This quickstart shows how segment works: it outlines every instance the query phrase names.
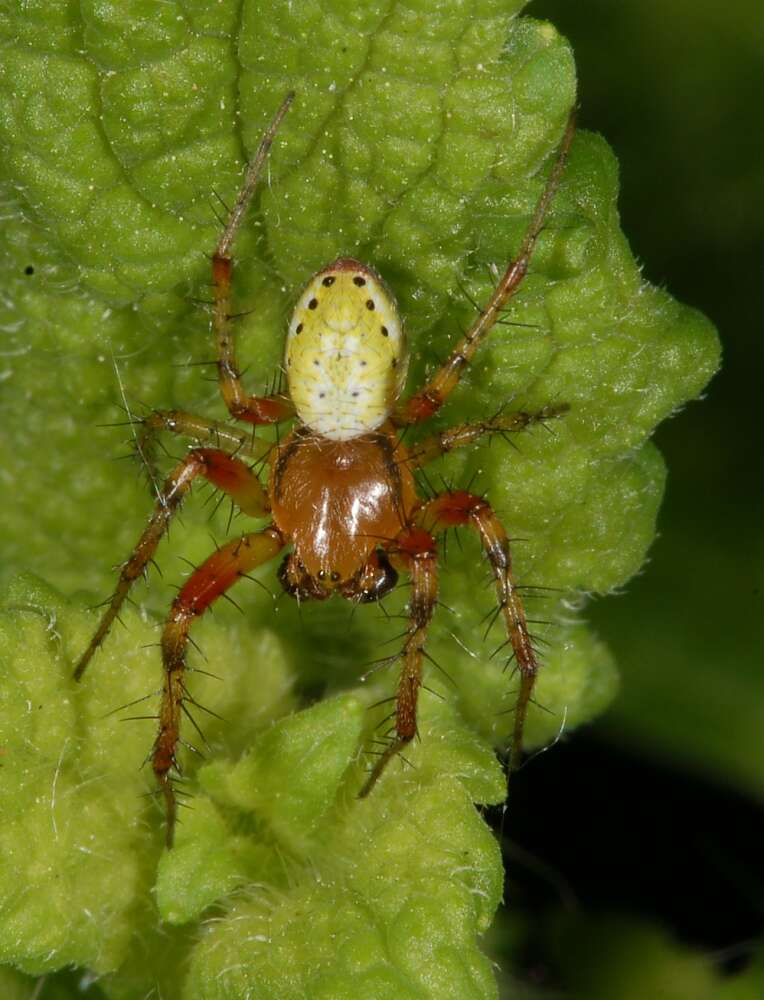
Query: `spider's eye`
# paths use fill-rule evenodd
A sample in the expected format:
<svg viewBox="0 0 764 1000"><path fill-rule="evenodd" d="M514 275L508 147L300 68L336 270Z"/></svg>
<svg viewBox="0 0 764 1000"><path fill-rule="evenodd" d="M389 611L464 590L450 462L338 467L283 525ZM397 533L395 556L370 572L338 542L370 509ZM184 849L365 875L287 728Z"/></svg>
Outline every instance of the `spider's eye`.
<svg viewBox="0 0 764 1000"><path fill-rule="evenodd" d="M346 440L375 430L388 418L402 389L407 369L406 346L395 300L380 277L367 266L348 258L341 258L315 275L307 284L298 301L288 330L286 356L290 394L299 418L314 431L333 440Z"/></svg>

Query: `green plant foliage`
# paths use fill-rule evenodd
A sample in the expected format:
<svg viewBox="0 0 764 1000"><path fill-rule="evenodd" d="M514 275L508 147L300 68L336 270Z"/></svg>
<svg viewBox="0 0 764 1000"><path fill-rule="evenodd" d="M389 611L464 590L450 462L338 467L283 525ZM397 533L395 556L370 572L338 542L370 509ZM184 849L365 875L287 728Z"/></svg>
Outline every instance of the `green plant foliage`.
<svg viewBox="0 0 764 1000"><path fill-rule="evenodd" d="M361 688L357 677L398 630L371 607L351 613L341 601L302 609L242 584L243 620L226 609L194 630L208 663L193 653L191 663L224 679L191 674L194 696L226 719L204 718L207 763L186 762L192 801L173 852L160 857L160 817L142 761L151 744L153 722L125 722L125 715L152 715L159 672L155 625L179 575L177 553L197 564L230 528L225 512L204 513L195 497L157 558L161 569L76 686L70 672L96 622L85 606L109 591L114 565L129 553L152 502L132 467L115 462L120 431L96 427L152 407L178 406L222 418L221 402L194 362L211 356L207 322L192 297L203 297L218 227L210 199L231 200L263 128L289 87L298 94L273 150L268 177L237 248L236 297L246 315L237 329L253 390L259 390L277 367L290 300L313 269L340 253L362 258L382 270L399 298L413 346L412 384L429 371L473 312L460 286L482 301L495 281L490 272L516 250L576 95L571 50L550 24L515 17L523 3L504 0L409 5L320 3L79 3L57 0L38 18L28 3L6 6L0 18L5 47L0 67L0 175L5 195L0 323L7 345L0 359L1 476L7 485L2 573L36 572L9 585L2 618L4 783L0 902L0 960L34 975L72 966L92 970L109 998L141 996L156 986L169 997L493 997L496 984L477 944L500 900L499 850L472 804L500 802L504 783L491 748L507 744L513 682L483 635L493 604L475 538L449 550L438 614L428 649L452 680L431 669L410 769L392 766L368 801L354 798L364 776L360 748L387 709L366 710L393 690L393 676L379 671ZM504 402L531 407L562 399L572 408L555 426L444 459L432 474L486 491L511 530L518 578L573 594L611 591L637 572L652 538L665 470L648 438L658 422L700 391L718 362L715 335L705 319L644 283L617 224L617 166L601 138L581 133L521 294L435 426L493 413ZM575 613L579 598L527 602L549 647L528 726L529 746L599 713L616 689L611 655ZM301 692L346 690L354 689L291 715ZM217 919L200 938L196 926L212 912ZM257 575L273 588L273 568ZM405 592L388 605L402 611Z"/></svg>
<svg viewBox="0 0 764 1000"><path fill-rule="evenodd" d="M552 935L556 961L560 964L572 998L576 1000L640 1000L645 997L660 997L664 1000L757 1000L764 988L764 965L760 949L754 960L741 972L731 975L718 971L713 957L691 949L674 941L666 931L635 919L612 915L605 918L567 919L558 920Z"/></svg>
<svg viewBox="0 0 764 1000"><path fill-rule="evenodd" d="M640 224L630 235L649 257L645 269L657 276L670 273L694 301L704 304L724 325L725 367L713 381L703 406L662 430L662 442L668 453L671 487L661 514L660 540L651 553L649 572L631 584L627 599L605 603L594 619L613 643L626 695L618 698L606 721L612 739L661 760L670 755L681 766L729 785L760 801L764 795L764 673L761 668L764 633L760 604L764 548L755 541L761 536L761 479L750 466L751 430L758 426L758 375L764 363L758 303L749 290L758 285L760 254L755 251L764 244L764 146L739 123L758 112L761 96L745 82L762 77L764 48L754 42L762 11L756 0L740 0L733 26L720 5L681 0L668 5L658 0L590 0L585 11L566 0L544 0L542 9L579 26L577 59L588 67L586 115L618 142L619 155L630 164L624 214ZM688 158L687 150L706 151L712 144L719 155Z"/></svg>

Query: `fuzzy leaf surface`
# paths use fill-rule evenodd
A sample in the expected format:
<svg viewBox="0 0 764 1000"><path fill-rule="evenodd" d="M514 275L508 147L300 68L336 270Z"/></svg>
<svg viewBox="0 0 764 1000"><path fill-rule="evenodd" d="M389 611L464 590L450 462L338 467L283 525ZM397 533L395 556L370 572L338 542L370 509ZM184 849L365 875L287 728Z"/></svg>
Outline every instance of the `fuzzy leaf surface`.
<svg viewBox="0 0 764 1000"><path fill-rule="evenodd" d="M75 691L67 673L96 621L83 607L111 591L114 570L134 544L152 502L133 466L110 461L133 430L98 427L153 408L183 407L217 419L226 415L204 369L187 365L212 356L207 319L191 298L208 298L209 260L219 228L210 202L230 202L266 122L290 87L298 96L274 147L267 178L237 247L235 285L241 358L253 391L262 390L279 364L289 305L313 270L339 254L356 256L382 271L399 299L412 345L410 388L422 381L474 313L468 297L484 302L499 267L516 251L576 96L572 54L552 25L516 16L524 4L507 0L398 5L369 0L350 9L337 1L100 3L54 0L38 18L29 4L8 5L0 17L0 175L5 193L0 328L3 333L0 474L9 491L2 541L3 575L31 569L58 589L15 583L5 604L9 746L23 762L7 792L4 856L16 864L0 912L2 960L34 974L72 964L112 974L100 984L111 997L132 996L159 983L174 996L186 966L185 996L449 996L449 982L466 998L495 996L491 968L475 946L499 900L500 858L471 802L497 802L502 784L490 747L507 745L513 682L482 633L494 603L474 537L449 548L438 612L428 649L452 680L430 669L412 772L392 767L368 803L353 800L362 778L359 708L392 692L394 678L379 673L365 689L267 728L296 705L291 686L331 692L351 687L397 628L371 607L354 615L339 601L302 609L242 583L243 620L226 609L197 630L210 667L225 683L193 675L194 694L227 720L204 723L214 757L199 773L187 762L199 808L160 865L155 908L150 892L158 851L158 812L136 797L152 785L137 768L151 744L151 723L101 723L98 716L158 687L158 652L140 649L185 572L176 555L198 564L226 534L252 529L252 523L202 511L203 496L194 498L157 558L164 577L135 592L143 613L128 613ZM701 390L718 362L715 334L705 319L644 282L618 226L616 163L601 138L581 133L522 290L435 424L439 428L492 413L507 400L527 409L565 400L571 411L552 427L449 456L431 474L486 493L509 528L519 581L574 594L610 591L638 571L652 538L665 470L649 439L656 424ZM528 725L529 745L539 745L603 710L616 688L613 658L573 612L576 599L527 602L548 649ZM222 921L196 945L188 928L213 905L224 906ZM301 755L317 773L298 797L294 772ZM363 713L365 735L383 713ZM403 590L388 605L394 615L406 602ZM273 569L257 574L273 590Z"/></svg>

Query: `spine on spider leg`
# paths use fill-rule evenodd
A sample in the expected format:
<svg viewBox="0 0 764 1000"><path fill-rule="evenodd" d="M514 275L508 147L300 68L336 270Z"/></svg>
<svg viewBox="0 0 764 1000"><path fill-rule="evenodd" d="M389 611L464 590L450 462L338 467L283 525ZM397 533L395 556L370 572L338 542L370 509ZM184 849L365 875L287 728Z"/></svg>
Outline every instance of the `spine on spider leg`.
<svg viewBox="0 0 764 1000"><path fill-rule="evenodd" d="M216 257L225 258L229 255L233 241L240 227L256 188L262 170L277 132L295 97L295 91L289 90L263 136L253 159L248 166L244 183L230 214L216 250Z"/></svg>
<svg viewBox="0 0 764 1000"><path fill-rule="evenodd" d="M419 528L408 528L403 531L390 551L393 563L410 573L412 593L409 607L410 623L401 655L402 665L396 697L395 732L388 747L382 752L359 794L359 798L365 798L375 785L388 763L406 747L417 734L417 707L419 692L422 685L422 663L427 632L437 600L438 585L435 541L430 533Z"/></svg>
<svg viewBox="0 0 764 1000"><path fill-rule="evenodd" d="M528 707L533 691L538 671L538 664L527 624L524 608L511 576L508 545L502 550L502 556L495 560L495 555L488 554L494 566L504 564L506 568L503 580L497 580L497 590L519 677L519 687L515 702L513 730L508 767L508 776L518 769L522 760L524 726Z"/></svg>
<svg viewBox="0 0 764 1000"><path fill-rule="evenodd" d="M570 117L553 166L526 230L517 256L509 263L486 305L482 308L468 330L458 342L449 356L426 385L401 405L393 415L394 422L399 425L421 422L434 414L443 404L459 382L466 366L470 364L481 344L494 327L504 306L520 286L527 272L540 233L563 174L575 132L575 112Z"/></svg>
<svg viewBox="0 0 764 1000"><path fill-rule="evenodd" d="M214 292L213 327L216 340L218 375L220 390L227 409L234 418L257 425L276 423L293 416L293 408L288 398L279 392L261 397L249 395L243 387L237 360L232 326L231 305L231 283L233 264L232 258L220 256L215 253L212 269Z"/></svg>
<svg viewBox="0 0 764 1000"><path fill-rule="evenodd" d="M465 352L470 358L479 342L495 325L499 312L519 286L527 273L531 258L551 205L561 181L566 166L576 127L576 115L574 110L570 116L562 139L558 148L556 158L543 190L537 202L517 255L507 267L492 296L475 323L466 336Z"/></svg>
<svg viewBox="0 0 764 1000"><path fill-rule="evenodd" d="M148 479L151 490L155 495L159 490L159 472L156 462L156 448L160 431L165 430L174 432L177 421L177 411L160 411L156 410L142 419L140 431L135 441L135 449Z"/></svg>
<svg viewBox="0 0 764 1000"><path fill-rule="evenodd" d="M457 490L439 495L423 507L418 515L421 524L429 530L443 530L448 528L469 525L479 533L482 545L493 571L500 610L504 618L509 643L512 648L520 679L514 714L513 738L510 752L509 773L517 770L521 761L524 725L538 670L538 664L528 627L524 608L512 575L509 539L503 526L487 501L466 491Z"/></svg>
<svg viewBox="0 0 764 1000"><path fill-rule="evenodd" d="M241 376L236 359L234 342L230 318L231 308L230 298L233 263L230 257L222 256L219 247L213 258L212 269L212 277L214 292L213 328L215 332L218 361L218 371L220 388L227 409L235 418L239 413L246 412L246 396L241 385Z"/></svg>
<svg viewBox="0 0 764 1000"><path fill-rule="evenodd" d="M180 736L180 718L184 695L183 675L185 667L185 648L188 638L188 632L194 616L176 608L177 598L163 632L161 646L165 673L163 682L160 712L160 728L152 750L152 767L164 798L166 819L166 845L172 848L177 815L177 802L170 776L171 769L179 770L176 758L176 749Z"/></svg>
<svg viewBox="0 0 764 1000"><path fill-rule="evenodd" d="M509 542L505 530L487 503L483 502L481 506L471 514L480 534L483 546L494 573L498 599L519 677L519 686L515 702L513 730L508 767L508 777L519 768L522 756L524 726L538 671L538 664L528 627L524 606L513 580Z"/></svg>
<svg viewBox="0 0 764 1000"><path fill-rule="evenodd" d="M480 423L456 425L438 433L420 440L409 450L409 462L413 468L421 467L429 462L458 448L462 448L478 442L481 438L499 434L511 443L510 434L521 432L536 424L545 425L547 421L563 416L570 408L567 403L547 405L537 411L517 411L504 415L503 408L494 417Z"/></svg>
<svg viewBox="0 0 764 1000"><path fill-rule="evenodd" d="M268 512L267 497L258 479L243 462L216 449L193 449L169 476L157 500L154 511L135 549L121 570L116 589L93 637L77 665L74 677L79 680L93 655L108 633L123 604L134 581L141 575L152 558L173 516L177 511L196 477L200 475L230 496L242 511L254 517L261 517Z"/></svg>
<svg viewBox="0 0 764 1000"><path fill-rule="evenodd" d="M74 676L76 680L80 680L94 653L103 642L127 597L130 589L137 578L142 575L146 567L151 560L162 537L172 517L182 502L199 470L199 458L192 453L170 475L156 504L154 512L137 545L128 559L122 566L115 591L88 646L76 665Z"/></svg>
<svg viewBox="0 0 764 1000"><path fill-rule="evenodd" d="M136 444L136 449L148 472L154 488L158 492L154 461L155 447L161 431L192 439L199 445L213 446L214 450L229 449L231 458L253 463L262 462L274 447L271 442L254 436L254 430L239 430L221 422L203 418L182 410L155 410L140 421L142 426Z"/></svg>
<svg viewBox="0 0 764 1000"><path fill-rule="evenodd" d="M434 551L412 559L409 567L412 591L410 605L411 622L403 652L403 664L397 695L396 718L396 738L402 744L410 742L417 733L417 701L422 682L422 660L427 631L437 599L437 578L435 570Z"/></svg>
<svg viewBox="0 0 764 1000"><path fill-rule="evenodd" d="M143 465L153 489L158 492L159 475L156 463L156 448L161 431L192 437L201 442L210 439L214 434L216 438L213 442L217 447L222 446L216 423L208 421L181 410L172 410L154 410L141 420L141 428L135 443L136 451Z"/></svg>
<svg viewBox="0 0 764 1000"><path fill-rule="evenodd" d="M219 385L225 404L233 417L256 424L277 422L293 415L288 399L278 393L262 398L248 396L241 384L241 374L237 363L232 327L231 298L231 285L233 268L232 247L258 184L261 173L278 129L294 98L294 93L289 91L262 138L254 158L248 166L243 186L229 215L212 258L212 279L214 292L213 323L217 349Z"/></svg>
<svg viewBox="0 0 764 1000"><path fill-rule="evenodd" d="M186 714L194 727L201 733L185 703L196 704L184 685L185 655L191 627L216 599L223 595L246 573L277 555L285 543L277 530L270 528L256 534L246 535L224 546L210 556L188 579L175 598L162 634L161 647L165 673L159 715L159 729L152 753L152 766L165 799L167 819L167 846L172 847L177 808L170 772L178 769L176 754L180 733L181 713Z"/></svg>

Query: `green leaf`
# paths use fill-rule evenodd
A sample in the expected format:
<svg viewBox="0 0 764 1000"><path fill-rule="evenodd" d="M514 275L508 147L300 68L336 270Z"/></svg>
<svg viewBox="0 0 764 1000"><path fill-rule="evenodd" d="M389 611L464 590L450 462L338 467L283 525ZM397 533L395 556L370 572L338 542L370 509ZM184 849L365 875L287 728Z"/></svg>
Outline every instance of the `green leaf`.
<svg viewBox="0 0 764 1000"><path fill-rule="evenodd" d="M246 530L193 499L157 559L164 579L155 578L76 687L69 672L95 624L83 605L113 586L112 569L132 548L152 503L130 467L110 461L131 429L98 428L147 407L179 406L222 418L224 409L201 369L184 364L211 356L208 324L190 298L208 297L209 254L219 229L210 200L234 198L244 164L288 88L298 95L274 146L268 177L237 247L236 300L246 312L237 331L253 391L264 386L279 362L288 305L311 271L341 252L378 266L398 295L413 347L410 386L420 383L474 312L460 286L481 302L521 239L576 95L571 50L550 24L515 17L522 3L496 0L391 7L371 0L353 7L331 2L78 4L58 0L40 16L20 2L0 15L5 54L0 67L0 177L5 195L0 326L8 340L0 361L1 476L13 487L3 531L3 575L31 569L75 601L27 580L12 585L4 614L6 754L15 764L4 797L0 959L33 974L73 964L100 972L109 997L130 997L158 988L185 997L242 996L495 996L492 973L475 945L498 904L501 880L499 851L471 802L498 802L504 786L491 749L507 745L513 684L480 621L494 610L474 537L448 552L439 607L428 650L451 680L432 667L421 699L420 742L410 750L411 770L392 766L367 801L354 799L362 780L361 747L388 708L363 709L393 691L394 677L377 673L368 687L293 715L292 683L318 693L349 687L395 633L374 607L350 610L338 600L302 609L242 583L243 620L225 610L194 628L209 665L192 653L191 663L225 679L191 674L194 696L226 719L204 722L213 757L201 772L186 762L193 800L174 853L162 858L153 899L161 821L140 765L152 743L151 721L124 724L111 711L158 688L160 672L151 627L171 601L180 553L197 564L228 531ZM575 615L581 594L620 587L640 566L653 535L665 470L648 438L658 422L700 391L718 362L716 339L707 321L644 283L617 224L617 167L602 139L581 133L521 293L434 426L492 414L502 402L529 408L560 399L572 407L552 428L447 457L431 473L485 491L509 528L518 580L566 592L527 603L549 648L528 723L529 745L544 743L603 709L617 683L610 653ZM221 917L197 943L192 925L214 905ZM402 592L388 603L393 614L403 611ZM275 587L271 566L257 576Z"/></svg>
<svg viewBox="0 0 764 1000"><path fill-rule="evenodd" d="M5 593L0 614L0 642L4 667L0 737L6 776L13 776L0 786L4 821L0 830L0 958L34 975L74 964L100 972L112 971L126 958L138 920L152 916L151 891L160 845L151 832L159 820L151 774L140 767L150 743L154 720L127 722L129 717L153 715L157 681L152 625L131 611L124 616L126 627L112 636L109 654L78 685L72 678L73 663L92 629L92 616L67 604L52 590L32 579L21 579ZM273 638L266 632L238 634L218 626L204 642L210 656L230 666L224 689L210 677L200 677L194 692L202 702L212 701L227 715L227 725L215 719L205 728L208 741L220 751L239 752L256 724L288 709L290 679ZM262 664L256 678L247 665L255 659Z"/></svg>
<svg viewBox="0 0 764 1000"><path fill-rule="evenodd" d="M474 947L475 935L486 929L503 890L497 845L472 805L471 798L459 781L442 776L427 786L412 780L393 794L389 783L374 802L354 803L315 846L307 869L285 872L285 884L235 903L195 951L185 993L189 998L241 996L250 984L257 984L258 996L278 998L322 997L379 997L394 989L404 997L447 996L449 988L462 998L493 996L494 988L490 964Z"/></svg>
<svg viewBox="0 0 764 1000"><path fill-rule="evenodd" d="M624 1000L640 1000L645 997L660 997L664 1000L751 1000L760 997L764 979L761 944L754 955L754 960L741 972L733 974L717 969L715 957L675 942L666 931L643 921L616 915L600 918L558 918L553 928L554 959L574 1000L609 1000L614 997Z"/></svg>

